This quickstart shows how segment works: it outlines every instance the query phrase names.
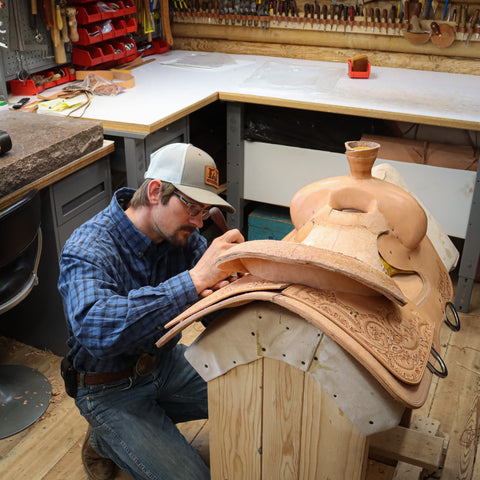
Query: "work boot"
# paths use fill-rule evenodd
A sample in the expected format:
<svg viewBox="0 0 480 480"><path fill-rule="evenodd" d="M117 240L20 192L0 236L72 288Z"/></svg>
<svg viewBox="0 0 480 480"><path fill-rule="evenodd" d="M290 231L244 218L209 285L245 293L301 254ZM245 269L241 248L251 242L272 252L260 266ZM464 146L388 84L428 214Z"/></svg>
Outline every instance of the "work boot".
<svg viewBox="0 0 480 480"><path fill-rule="evenodd" d="M90 442L91 426L89 426L82 448L82 461L85 469L90 480L113 480L116 473L116 465L112 460L102 457L93 449Z"/></svg>

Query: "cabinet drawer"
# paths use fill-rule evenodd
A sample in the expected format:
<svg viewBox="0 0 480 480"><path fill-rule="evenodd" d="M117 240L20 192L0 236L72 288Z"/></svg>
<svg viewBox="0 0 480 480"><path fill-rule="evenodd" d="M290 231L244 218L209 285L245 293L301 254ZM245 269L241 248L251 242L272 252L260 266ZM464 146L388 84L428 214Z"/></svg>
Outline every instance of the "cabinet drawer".
<svg viewBox="0 0 480 480"><path fill-rule="evenodd" d="M84 168L64 179L59 181L51 187L54 212L56 224L60 226L80 215L94 205L107 205L111 198L111 177L108 157L107 157Z"/></svg>
<svg viewBox="0 0 480 480"><path fill-rule="evenodd" d="M81 225L94 216L109 205L109 200L105 198L105 199L91 206L77 215L75 218L72 218L56 229L57 243L58 254L60 254L62 248L75 229Z"/></svg>

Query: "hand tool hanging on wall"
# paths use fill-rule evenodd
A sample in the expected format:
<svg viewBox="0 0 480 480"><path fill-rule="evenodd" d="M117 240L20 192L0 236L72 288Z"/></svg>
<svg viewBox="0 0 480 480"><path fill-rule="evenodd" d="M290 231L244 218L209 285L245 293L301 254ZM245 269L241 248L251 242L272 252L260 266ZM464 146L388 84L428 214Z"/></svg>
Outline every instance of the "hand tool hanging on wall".
<svg viewBox="0 0 480 480"><path fill-rule="evenodd" d="M342 4L341 3L338 7L337 19L336 30L337 31L338 31L338 27L343 14L344 9L344 5Z"/></svg>
<svg viewBox="0 0 480 480"><path fill-rule="evenodd" d="M430 39L431 35L431 32L425 30L421 27L419 19L416 15L412 15L410 19L411 26L412 26L411 30L402 30L402 33L407 40L414 45L419 45L427 43Z"/></svg>
<svg viewBox="0 0 480 480"><path fill-rule="evenodd" d="M470 39L473 33L474 28L478 21L479 17L480 10L478 9L477 8L474 12L474 13L470 22L470 26L471 32L468 33L467 38L465 44L465 46L468 46L469 42Z"/></svg>
<svg viewBox="0 0 480 480"><path fill-rule="evenodd" d="M428 0L428 3L426 15L426 19L429 19L430 17L431 8L432 4L432 0Z"/></svg>
<svg viewBox="0 0 480 480"><path fill-rule="evenodd" d="M403 7L402 5L402 9L401 9L399 14L398 15L398 22L400 25L404 22L405 12ZM398 32L400 32L400 27L399 25Z"/></svg>
<svg viewBox="0 0 480 480"><path fill-rule="evenodd" d="M322 7L322 17L324 20L324 26L323 30L325 33L326 29L328 16L328 6L325 4L323 4Z"/></svg>
<svg viewBox="0 0 480 480"><path fill-rule="evenodd" d="M391 8L389 18L391 24L392 22L393 26L393 32L394 36L396 34L395 25L397 13L397 9L394 4Z"/></svg>
<svg viewBox="0 0 480 480"><path fill-rule="evenodd" d="M31 17L31 26L35 33L34 36L35 43L36 42L40 44L43 42L43 35L39 32L38 27L38 14L39 14L38 10L37 1L35 0L31 0L31 7L30 11Z"/></svg>
<svg viewBox="0 0 480 480"><path fill-rule="evenodd" d="M447 13L449 17L449 13L450 10L449 5L449 0L446 0L445 2L444 9L442 17L442 21L446 21L445 20L447 17Z"/></svg>
<svg viewBox="0 0 480 480"><path fill-rule="evenodd" d="M69 34L70 40L74 43L78 41L79 40L79 36L77 28L76 13L76 8L74 7L67 7L65 10L66 15L69 29Z"/></svg>
<svg viewBox="0 0 480 480"><path fill-rule="evenodd" d="M319 3L316 3L315 8L315 14L317 19L320 20L321 18L321 8ZM321 24L322 23L318 22L318 28L320 31Z"/></svg>
<svg viewBox="0 0 480 480"><path fill-rule="evenodd" d="M480 27L480 23L479 25L478 21L477 19L477 24L472 26L472 28L478 27L476 28L478 29ZM477 30L476 36L477 41L478 39L480 34ZM479 19L480 21L480 18Z"/></svg>
<svg viewBox="0 0 480 480"><path fill-rule="evenodd" d="M436 22L432 22L430 25L432 32L431 40L434 45L441 48L446 48L450 46L454 42L455 38L455 32L453 28L449 25L445 23L440 24L440 25Z"/></svg>
<svg viewBox="0 0 480 480"><path fill-rule="evenodd" d="M169 46L173 46L173 37L171 31L169 12L169 0L160 0L160 4L161 22L162 30L166 40Z"/></svg>
<svg viewBox="0 0 480 480"><path fill-rule="evenodd" d="M387 9L383 9L382 12L382 19L385 24L385 33L388 34L388 13Z"/></svg>
<svg viewBox="0 0 480 480"><path fill-rule="evenodd" d="M380 14L381 16L380 8L376 8L375 11L375 19L378 24L382 23L381 22ZM381 31L381 27L379 24L379 31ZM373 29L372 30L373 32Z"/></svg>
<svg viewBox="0 0 480 480"><path fill-rule="evenodd" d="M462 5L460 11L460 16L458 25L459 29L463 29L461 40L463 41L465 32L464 31L466 23L466 8L468 8L464 5Z"/></svg>
<svg viewBox="0 0 480 480"><path fill-rule="evenodd" d="M306 20L309 16L311 12L311 6L309 3L305 3L304 6L304 19L305 19L303 23L303 28L305 28L306 24Z"/></svg>
<svg viewBox="0 0 480 480"><path fill-rule="evenodd" d="M54 52L55 62L58 64L62 64L67 62L65 47L61 37L60 33L63 28L60 5L60 0L51 0L52 5L53 19L53 25L51 29L51 33L52 39L54 46Z"/></svg>
<svg viewBox="0 0 480 480"><path fill-rule="evenodd" d="M9 37L8 44L9 50L15 51L18 66L17 79L21 81L25 81L29 74L25 67L22 55L25 50L25 44L22 32L23 32L22 28L21 19L20 7L17 2L10 2L8 13L9 17Z"/></svg>
<svg viewBox="0 0 480 480"><path fill-rule="evenodd" d="M152 6L152 2L149 0L144 0L144 31L147 35L147 41L150 42L152 41L152 34L155 30L153 18Z"/></svg>

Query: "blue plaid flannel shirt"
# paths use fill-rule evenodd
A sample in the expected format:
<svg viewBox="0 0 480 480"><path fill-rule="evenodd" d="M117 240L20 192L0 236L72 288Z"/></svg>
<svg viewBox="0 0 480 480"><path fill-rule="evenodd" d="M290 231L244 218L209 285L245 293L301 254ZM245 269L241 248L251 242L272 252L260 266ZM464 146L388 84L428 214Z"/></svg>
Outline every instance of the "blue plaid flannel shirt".
<svg viewBox="0 0 480 480"><path fill-rule="evenodd" d="M75 369L80 372L113 372L125 369L133 365L142 353L155 353L157 349L154 343L164 332L164 325L183 311L188 305L198 300L198 295L188 272L196 263L207 248L206 239L197 231L192 233L185 247L176 247L165 241L158 244L154 243L134 226L123 211L121 204L127 204L135 190L124 188L115 193L109 206L75 231L65 245L60 256L60 274L58 286L62 298L69 331L68 347Z"/></svg>

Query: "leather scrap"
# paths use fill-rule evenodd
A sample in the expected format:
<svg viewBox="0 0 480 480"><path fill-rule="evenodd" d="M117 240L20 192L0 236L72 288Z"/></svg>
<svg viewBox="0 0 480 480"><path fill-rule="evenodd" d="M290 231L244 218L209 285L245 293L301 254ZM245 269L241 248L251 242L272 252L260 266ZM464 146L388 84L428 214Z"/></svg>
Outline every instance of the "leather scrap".
<svg viewBox="0 0 480 480"><path fill-rule="evenodd" d="M113 70L94 70L88 71L76 70L76 76L77 80L85 80L88 76L93 74L101 77L109 81L114 82L120 86L124 88L133 88L135 85L135 77L133 74L121 71Z"/></svg>

